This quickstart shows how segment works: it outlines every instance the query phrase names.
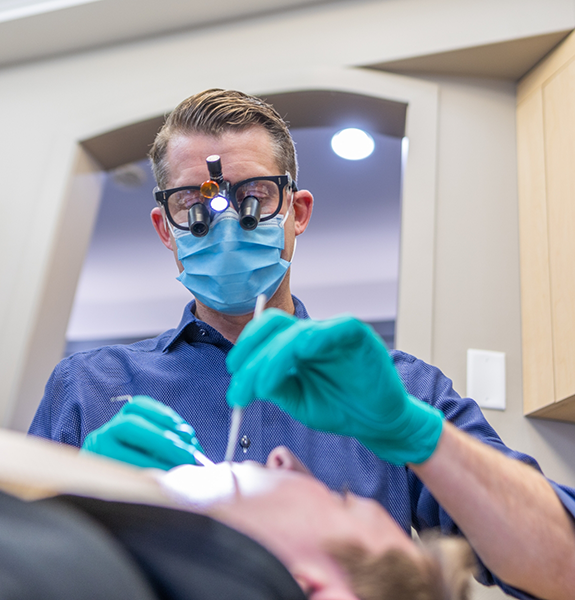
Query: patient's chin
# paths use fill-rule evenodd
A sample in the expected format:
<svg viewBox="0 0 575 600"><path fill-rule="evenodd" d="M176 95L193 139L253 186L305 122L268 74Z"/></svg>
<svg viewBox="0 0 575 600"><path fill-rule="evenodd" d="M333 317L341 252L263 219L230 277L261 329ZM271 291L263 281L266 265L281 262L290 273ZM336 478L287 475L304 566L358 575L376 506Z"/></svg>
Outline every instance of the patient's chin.
<svg viewBox="0 0 575 600"><path fill-rule="evenodd" d="M294 471L307 474L311 474L305 465L287 448L283 446L278 446L272 450L268 456L266 463L266 467L273 469L278 469Z"/></svg>

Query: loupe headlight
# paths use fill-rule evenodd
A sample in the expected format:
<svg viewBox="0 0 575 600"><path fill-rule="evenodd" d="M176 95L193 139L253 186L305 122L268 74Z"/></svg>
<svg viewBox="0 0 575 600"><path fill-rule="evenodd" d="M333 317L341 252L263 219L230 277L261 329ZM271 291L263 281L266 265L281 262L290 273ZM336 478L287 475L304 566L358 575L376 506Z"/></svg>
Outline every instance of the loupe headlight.
<svg viewBox="0 0 575 600"><path fill-rule="evenodd" d="M229 206L229 201L226 197L221 194L216 195L210 202L210 207L212 211L219 213L225 211Z"/></svg>
<svg viewBox="0 0 575 600"><path fill-rule="evenodd" d="M208 233L213 213L219 213L225 211L229 205L229 201L227 197L227 187L223 179L221 168L221 162L219 156L213 155L206 159L211 179L203 183L200 187L200 193L206 202L198 202L191 207L188 212L188 225L191 233L197 237L203 237ZM209 209L205 205L209 204Z"/></svg>
<svg viewBox="0 0 575 600"><path fill-rule="evenodd" d="M213 214L225 211L229 206L229 200L223 195L218 193L212 198L206 197L209 201L209 210L205 204L199 202L193 205L188 212L188 225L191 233L197 237L203 237L208 233ZM210 181L203 184L204 185L215 182Z"/></svg>
<svg viewBox="0 0 575 600"><path fill-rule="evenodd" d="M203 183L200 189L202 196L210 200L209 204L212 212L220 213L226 210L230 205L229 194L229 183L224 180L222 170L220 157L217 155L211 155L206 160L211 179ZM259 222L261 213L261 208L259 200L254 196L248 196L243 201L239 213L239 218L240 226L245 230L252 230L256 228Z"/></svg>

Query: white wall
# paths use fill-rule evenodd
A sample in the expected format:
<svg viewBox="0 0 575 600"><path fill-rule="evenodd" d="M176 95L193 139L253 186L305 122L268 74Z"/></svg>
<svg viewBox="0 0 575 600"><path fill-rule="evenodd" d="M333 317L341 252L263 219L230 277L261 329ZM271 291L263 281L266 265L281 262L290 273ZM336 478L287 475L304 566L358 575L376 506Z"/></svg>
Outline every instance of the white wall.
<svg viewBox="0 0 575 600"><path fill-rule="evenodd" d="M456 388L464 395L466 387L466 349L475 348L506 352L507 365L507 411L486 410L486 417L510 446L536 456L548 476L575 487L575 425L522 417L521 327L515 121L515 85L503 82L441 78L431 79L440 85L440 123L438 141L438 177L433 361L453 379ZM497 139L497 144L492 144L492 136Z"/></svg>

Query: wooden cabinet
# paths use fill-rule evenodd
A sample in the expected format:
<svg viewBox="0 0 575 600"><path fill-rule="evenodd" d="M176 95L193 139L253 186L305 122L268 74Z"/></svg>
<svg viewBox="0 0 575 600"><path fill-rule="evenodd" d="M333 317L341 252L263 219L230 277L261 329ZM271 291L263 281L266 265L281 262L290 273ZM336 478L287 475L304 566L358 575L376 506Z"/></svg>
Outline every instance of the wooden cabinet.
<svg viewBox="0 0 575 600"><path fill-rule="evenodd" d="M571 35L519 82L517 98L517 122L522 318L524 413L531 416L575 422L575 33Z"/></svg>

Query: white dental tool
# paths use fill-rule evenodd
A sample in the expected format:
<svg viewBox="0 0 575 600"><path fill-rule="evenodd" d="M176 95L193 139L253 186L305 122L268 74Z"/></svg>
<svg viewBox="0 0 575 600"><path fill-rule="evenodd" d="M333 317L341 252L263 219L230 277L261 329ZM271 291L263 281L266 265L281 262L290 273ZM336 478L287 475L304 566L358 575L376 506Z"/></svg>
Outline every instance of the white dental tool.
<svg viewBox="0 0 575 600"><path fill-rule="evenodd" d="M227 447L224 460L227 462L231 462L233 458L239 435L239 431L243 414L243 407L235 406L232 411L230 428ZM267 301L265 294L261 294L257 296L253 319L258 318L262 313Z"/></svg>
<svg viewBox="0 0 575 600"><path fill-rule="evenodd" d="M203 454L203 453L196 449L194 449L192 453L194 458L196 462L203 466L213 466L214 464L210 459Z"/></svg>

